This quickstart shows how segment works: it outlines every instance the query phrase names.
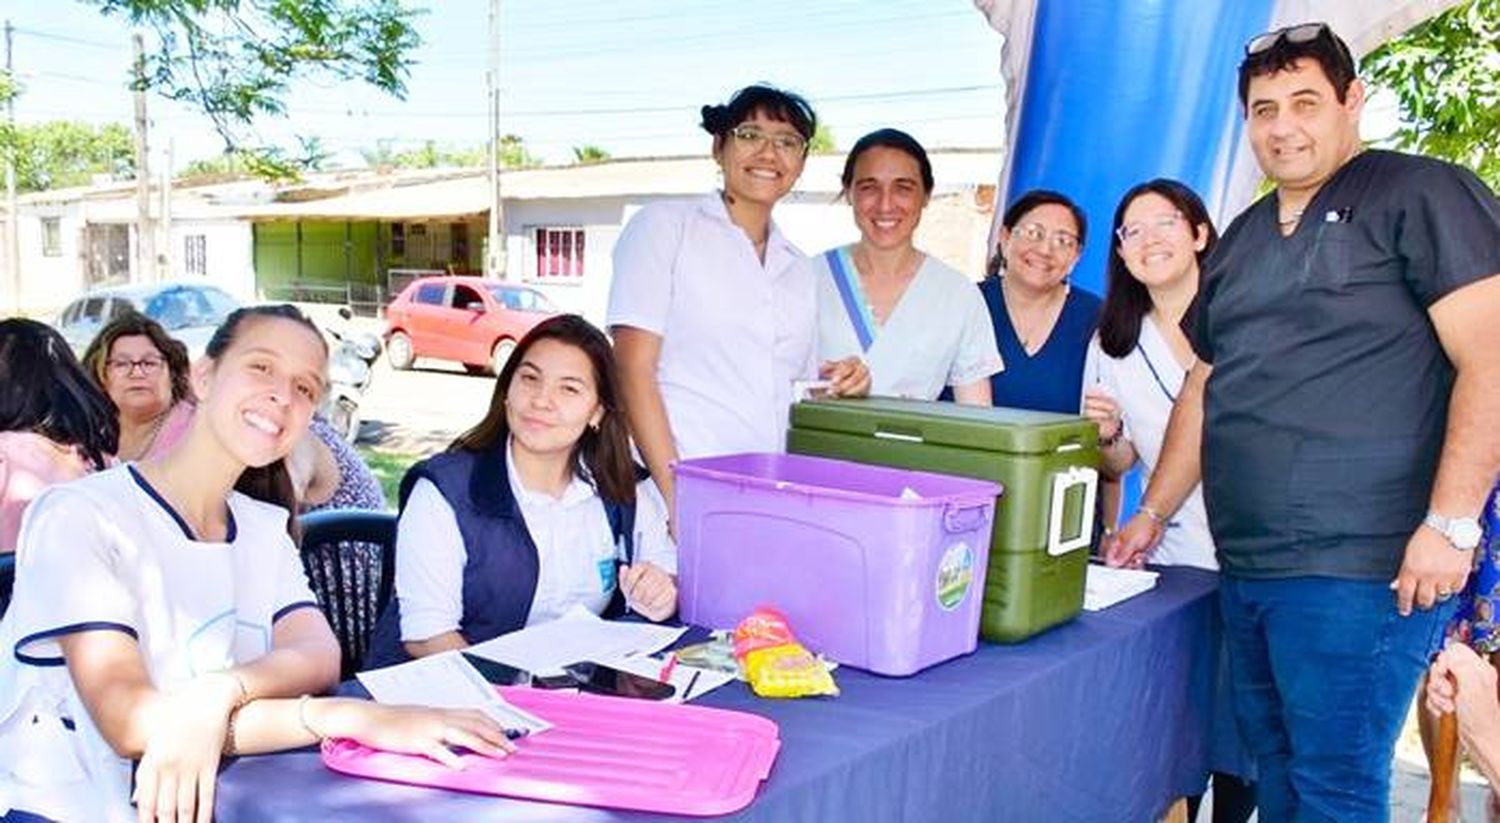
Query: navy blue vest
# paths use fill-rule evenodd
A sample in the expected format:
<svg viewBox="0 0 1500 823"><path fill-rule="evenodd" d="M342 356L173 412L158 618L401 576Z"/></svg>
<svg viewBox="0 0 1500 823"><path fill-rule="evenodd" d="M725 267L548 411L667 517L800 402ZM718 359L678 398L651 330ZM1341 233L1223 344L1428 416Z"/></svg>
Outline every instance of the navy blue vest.
<svg viewBox="0 0 1500 823"><path fill-rule="evenodd" d="M402 480L399 499L402 511L418 479L430 480L453 509L467 555L462 578L463 611L458 631L472 645L524 627L534 598L539 571L538 552L510 487L504 445L486 452L454 451L441 453L413 466ZM399 591L378 619L364 664L367 669L409 661L400 636ZM623 545L626 563L634 558L634 505L603 501L615 542ZM623 600L618 588L605 615L623 611Z"/></svg>

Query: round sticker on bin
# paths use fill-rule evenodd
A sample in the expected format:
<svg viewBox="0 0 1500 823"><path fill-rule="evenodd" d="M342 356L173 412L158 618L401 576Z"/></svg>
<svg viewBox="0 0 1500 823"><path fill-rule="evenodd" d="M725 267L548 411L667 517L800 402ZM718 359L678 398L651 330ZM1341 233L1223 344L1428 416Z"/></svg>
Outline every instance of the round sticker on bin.
<svg viewBox="0 0 1500 823"><path fill-rule="evenodd" d="M957 608L965 599L973 580L973 552L966 543L961 542L947 548L939 561L936 580L936 588L937 602L942 609L950 611Z"/></svg>

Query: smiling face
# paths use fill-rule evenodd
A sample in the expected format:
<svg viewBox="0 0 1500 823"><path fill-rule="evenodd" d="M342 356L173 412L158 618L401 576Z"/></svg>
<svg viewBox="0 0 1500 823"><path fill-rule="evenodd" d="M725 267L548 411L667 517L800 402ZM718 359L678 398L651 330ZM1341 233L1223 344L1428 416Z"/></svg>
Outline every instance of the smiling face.
<svg viewBox="0 0 1500 823"><path fill-rule="evenodd" d="M194 364L194 386L200 402L198 415L206 421L221 445L243 466L259 468L287 455L304 432L325 388L326 348L317 333L302 323L279 317L256 317L243 320L231 344L216 359L205 357Z"/></svg>
<svg viewBox="0 0 1500 823"><path fill-rule="evenodd" d="M596 375L588 355L579 347L551 338L538 340L527 348L506 392L506 420L515 448L537 455L568 456L588 426L596 426L602 421L605 411L599 400Z"/></svg>
<svg viewBox="0 0 1500 823"><path fill-rule="evenodd" d="M1364 101L1363 85L1358 79L1352 81L1342 103L1319 63L1311 58L1300 58L1289 69L1251 78L1246 97L1247 131L1253 151L1263 172L1283 188L1292 191L1315 190L1360 148L1358 124Z"/></svg>
<svg viewBox="0 0 1500 823"><path fill-rule="evenodd" d="M715 155L723 174L725 191L733 200L771 207L793 187L805 164L805 142L797 129L787 122L770 118L758 110L718 140ZM792 148L791 143L800 144L801 148Z"/></svg>
<svg viewBox="0 0 1500 823"><path fill-rule="evenodd" d="M863 242L882 250L909 246L928 198L917 159L906 152L887 146L874 146L861 153L855 163L849 195L856 223L861 232Z"/></svg>
<svg viewBox="0 0 1500 823"><path fill-rule="evenodd" d="M1068 207L1055 203L1044 203L1020 216L1013 228L1003 229L1001 233L1001 248L1005 263L1005 277L1033 291L1044 292L1061 285L1079 258L1079 227Z"/></svg>
<svg viewBox="0 0 1500 823"><path fill-rule="evenodd" d="M146 335L125 335L115 339L109 348L104 367L104 380L106 392L123 417L134 420L148 420L165 412L172 403L171 375L165 356Z"/></svg>
<svg viewBox="0 0 1500 823"><path fill-rule="evenodd" d="M1148 286L1162 287L1174 284L1197 269L1197 254L1205 248L1208 241L1208 226L1192 226L1177 207L1168 199L1154 192L1147 192L1133 199L1125 210L1117 239L1116 250L1133 277Z"/></svg>

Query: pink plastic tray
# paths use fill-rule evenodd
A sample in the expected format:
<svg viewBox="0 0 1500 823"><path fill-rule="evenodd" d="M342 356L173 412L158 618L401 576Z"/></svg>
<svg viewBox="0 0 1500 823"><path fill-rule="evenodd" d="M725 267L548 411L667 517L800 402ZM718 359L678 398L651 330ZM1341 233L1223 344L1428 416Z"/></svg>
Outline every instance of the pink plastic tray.
<svg viewBox="0 0 1500 823"><path fill-rule="evenodd" d="M463 791L569 804L691 815L719 815L742 809L753 800L759 783L767 777L780 747L777 724L763 717L737 711L583 694L562 693L519 687L497 687L506 700L553 723L555 728L517 741L518 752L507 759L491 759L469 754L465 770L452 770L425 757L384 752L342 739L324 742L321 759L330 769L355 776Z"/></svg>

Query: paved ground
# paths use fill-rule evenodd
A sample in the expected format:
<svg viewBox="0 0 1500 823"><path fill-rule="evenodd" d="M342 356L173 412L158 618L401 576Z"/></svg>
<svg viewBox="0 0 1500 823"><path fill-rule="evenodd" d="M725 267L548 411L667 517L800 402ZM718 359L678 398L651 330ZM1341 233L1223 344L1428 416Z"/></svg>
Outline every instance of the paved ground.
<svg viewBox="0 0 1500 823"><path fill-rule="evenodd" d="M494 387L494 378L466 374L460 366L432 361L419 361L417 369L404 372L393 372L382 357L377 363L372 384L364 399L361 443L384 451L425 456L443 449L455 435L478 422L487 410ZM1404 734L1393 765L1392 820L1398 823L1422 821L1428 789L1427 768L1414 732ZM1477 774L1467 771L1462 780L1463 819L1472 823L1485 820L1484 811L1487 786ZM1211 819L1206 809L1199 817L1205 821Z"/></svg>

